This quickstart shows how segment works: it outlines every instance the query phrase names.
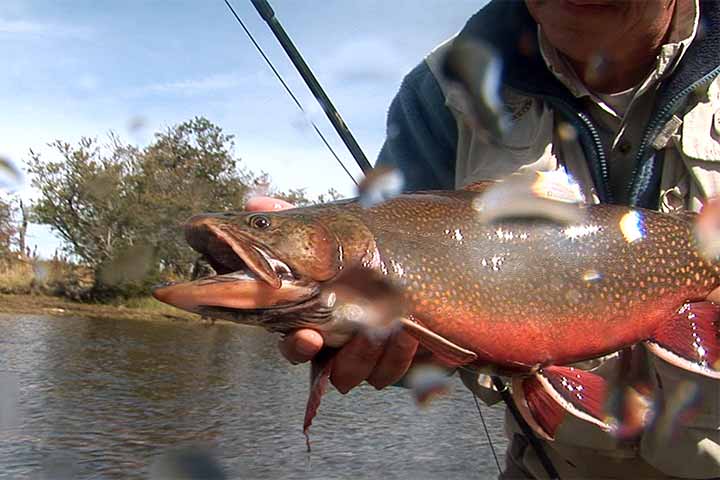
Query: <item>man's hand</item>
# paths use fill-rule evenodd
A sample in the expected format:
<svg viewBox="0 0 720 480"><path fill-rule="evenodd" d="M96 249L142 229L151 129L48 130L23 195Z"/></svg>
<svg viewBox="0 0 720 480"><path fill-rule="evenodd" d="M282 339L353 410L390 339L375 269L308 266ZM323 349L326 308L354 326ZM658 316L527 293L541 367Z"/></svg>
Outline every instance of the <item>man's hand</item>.
<svg viewBox="0 0 720 480"><path fill-rule="evenodd" d="M398 329L385 340L372 339L362 333L356 335L337 352L333 365L330 380L341 393L346 393L365 380L376 388L381 389L398 381L406 372L412 362L418 347L418 341L402 329ZM289 334L280 341L279 346L280 351L290 362L299 363L309 361L323 348L324 342L321 333L311 329L300 329ZM269 197L253 197L246 202L247 211L275 211L294 207L287 202Z"/></svg>

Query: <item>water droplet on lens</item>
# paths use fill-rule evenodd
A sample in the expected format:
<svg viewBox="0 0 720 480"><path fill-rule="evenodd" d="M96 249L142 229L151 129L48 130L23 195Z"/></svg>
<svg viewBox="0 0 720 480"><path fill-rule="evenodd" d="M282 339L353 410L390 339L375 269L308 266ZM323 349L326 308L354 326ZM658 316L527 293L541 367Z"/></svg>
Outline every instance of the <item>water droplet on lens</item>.
<svg viewBox="0 0 720 480"><path fill-rule="evenodd" d="M640 212L633 210L623 215L619 223L620 230L626 242L631 243L644 239L645 231L644 220Z"/></svg>
<svg viewBox="0 0 720 480"><path fill-rule="evenodd" d="M557 128L558 130L558 135L561 141L571 143L576 141L578 133L575 127L570 124L566 122L560 122Z"/></svg>
<svg viewBox="0 0 720 480"><path fill-rule="evenodd" d="M213 454L208 450L198 447L186 447L168 452L155 459L150 468L150 473L149 477L153 480L175 479L180 480L200 479L213 480L225 480L227 476Z"/></svg>
<svg viewBox="0 0 720 480"><path fill-rule="evenodd" d="M595 270L587 270L589 271L584 272L583 277L582 277L584 281L589 282L596 282L602 279L602 277L601 273Z"/></svg>
<svg viewBox="0 0 720 480"><path fill-rule="evenodd" d="M147 120L144 116L140 115L134 115L128 120L127 127L128 131L132 134L138 134L142 132L146 128L147 124Z"/></svg>
<svg viewBox="0 0 720 480"><path fill-rule="evenodd" d="M7 372L0 372L0 431L16 426L18 418L17 408L18 404L20 391L18 379L15 375Z"/></svg>
<svg viewBox="0 0 720 480"><path fill-rule="evenodd" d="M584 211L582 207L583 198L578 186L574 181L563 169L549 172L531 172L513 175L489 187L473 201L472 206L478 212L480 222L489 223L505 219L522 218L542 218L565 225L580 223L584 218Z"/></svg>
<svg viewBox="0 0 720 480"><path fill-rule="evenodd" d="M569 289L566 293L566 298L569 303L575 304L579 303L582 299L582 294L576 290L574 289Z"/></svg>
<svg viewBox="0 0 720 480"><path fill-rule="evenodd" d="M386 135L387 139L391 140L395 138L400 135L400 130L399 126L395 123L389 123L387 126Z"/></svg>
<svg viewBox="0 0 720 480"><path fill-rule="evenodd" d="M450 382L452 378L449 371L433 364L421 364L412 367L408 372L405 379L405 383L411 391L416 402L420 406L427 406L431 400L440 395L446 394L449 390Z"/></svg>
<svg viewBox="0 0 720 480"><path fill-rule="evenodd" d="M501 137L510 127L510 118L504 107L504 103L501 96L501 80L503 65L502 60L493 47L486 43L476 40L470 40L457 37L446 56L443 66L443 70L446 76L452 83L471 114L468 118L474 128L480 131L489 132L492 137Z"/></svg>
<svg viewBox="0 0 720 480"><path fill-rule="evenodd" d="M363 324L367 319L367 315L364 309L359 305L352 303L347 303L342 305L335 310L335 317L343 321L358 324Z"/></svg>
<svg viewBox="0 0 720 480"><path fill-rule="evenodd" d="M35 279L38 283L43 284L47 282L49 277L49 270L46 265L38 262L33 262L33 271Z"/></svg>
<svg viewBox="0 0 720 480"><path fill-rule="evenodd" d="M586 83L593 83L601 80L607 73L608 66L608 62L606 58L602 55L593 55L590 60L587 64L584 79L585 77Z"/></svg>
<svg viewBox="0 0 720 480"><path fill-rule="evenodd" d="M404 177L400 170L390 167L379 166L368 173L358 186L359 204L366 209L388 200L400 194L404 187Z"/></svg>
<svg viewBox="0 0 720 480"><path fill-rule="evenodd" d="M708 260L713 261L720 256L720 198L716 197L707 201L703 207L695 222L694 229L694 234L698 244L698 251Z"/></svg>
<svg viewBox="0 0 720 480"><path fill-rule="evenodd" d="M129 283L137 282L143 279L153 264L152 260L155 250L151 245L141 243L129 247L123 251L119 252L109 263L100 268L99 277L105 285L119 285Z"/></svg>
<svg viewBox="0 0 720 480"><path fill-rule="evenodd" d="M398 320L406 313L402 290L379 273L371 269L355 266L344 270L328 288L335 296L333 318L341 323L349 323L354 329L361 328L369 337L379 339L386 338L398 325Z"/></svg>
<svg viewBox="0 0 720 480"><path fill-rule="evenodd" d="M14 189L22 184L23 180L22 174L19 168L8 158L0 156L0 188Z"/></svg>
<svg viewBox="0 0 720 480"><path fill-rule="evenodd" d="M671 390L665 393L665 400L656 413L652 428L658 441L665 444L673 441L678 428L690 421L696 414L702 400L698 384L692 381L681 381Z"/></svg>
<svg viewBox="0 0 720 480"><path fill-rule="evenodd" d="M54 452L42 460L43 479L52 480L70 480L80 478L81 474L78 467L78 460L73 458L67 453L63 452Z"/></svg>

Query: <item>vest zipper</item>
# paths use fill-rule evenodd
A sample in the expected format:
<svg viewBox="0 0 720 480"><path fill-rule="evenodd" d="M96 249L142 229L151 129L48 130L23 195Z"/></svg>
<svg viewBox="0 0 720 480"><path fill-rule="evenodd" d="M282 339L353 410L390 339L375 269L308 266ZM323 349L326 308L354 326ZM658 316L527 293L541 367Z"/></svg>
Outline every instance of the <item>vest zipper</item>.
<svg viewBox="0 0 720 480"><path fill-rule="evenodd" d="M635 164L628 187L630 205L637 206L641 192L647 187L647 182L650 176L646 176L644 184L639 183L638 175L648 146L668 119L676 110L678 102L686 97L694 90L704 85L713 81L720 73L720 66L711 71L711 72L682 90L677 94L660 110L646 130L636 156Z"/></svg>
<svg viewBox="0 0 720 480"><path fill-rule="evenodd" d="M562 112L572 125L578 132L578 137L581 138L581 144L586 142L582 141L581 129L585 130L589 136L588 140L593 151L584 153L594 153L595 158L588 158L589 164L593 171L593 177L598 195L602 203L613 203L613 198L612 193L609 187L609 172L606 155L597 129L587 114L575 108L566 101L558 97L553 96L549 97L544 98L549 101Z"/></svg>

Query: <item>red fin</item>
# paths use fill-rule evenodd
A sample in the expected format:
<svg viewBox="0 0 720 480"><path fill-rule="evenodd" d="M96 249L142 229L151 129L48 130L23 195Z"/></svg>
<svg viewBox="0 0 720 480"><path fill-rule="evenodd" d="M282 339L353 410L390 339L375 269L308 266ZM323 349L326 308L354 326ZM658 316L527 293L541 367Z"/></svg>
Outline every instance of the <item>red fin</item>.
<svg viewBox="0 0 720 480"><path fill-rule="evenodd" d="M595 425L608 432L611 426L603 421L603 404L606 392L605 380L598 375L571 367L550 366L543 369L535 375L514 380L513 392L521 411L528 422L541 436L552 439L568 413Z"/></svg>
<svg viewBox="0 0 720 480"><path fill-rule="evenodd" d="M709 301L686 303L669 321L662 323L651 339L646 343L650 351L664 360L680 368L711 378L720 379L720 305Z"/></svg>
<svg viewBox="0 0 720 480"><path fill-rule="evenodd" d="M479 193L485 191L489 187L497 183L496 181L484 180L486 181L480 181L472 183L462 187L462 190L465 190Z"/></svg>
<svg viewBox="0 0 720 480"><path fill-rule="evenodd" d="M332 367L335 350L327 350L320 353L312 360L310 378L310 390L306 408L303 426L303 433L306 439L307 451L311 451L309 435L308 431L317 412L321 402L322 397L326 390Z"/></svg>
<svg viewBox="0 0 720 480"><path fill-rule="evenodd" d="M459 346L447 339L433 332L425 327L406 318L402 318L401 322L406 331L417 339L421 345L429 350L441 361L448 366L454 367L465 365L471 363L477 359L477 355L471 351Z"/></svg>

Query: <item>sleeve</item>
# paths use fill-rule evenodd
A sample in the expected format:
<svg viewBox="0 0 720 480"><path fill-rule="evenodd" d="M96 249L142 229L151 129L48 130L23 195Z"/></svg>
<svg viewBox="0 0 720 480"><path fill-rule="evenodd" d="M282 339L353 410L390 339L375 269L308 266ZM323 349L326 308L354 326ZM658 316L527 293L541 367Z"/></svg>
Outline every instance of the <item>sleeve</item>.
<svg viewBox="0 0 720 480"><path fill-rule="evenodd" d="M405 77L398 93L391 104L388 113L386 139L378 157L377 165L395 166L405 175L405 190L442 189L454 189L456 147L458 135L456 120L451 112L445 104L445 97L437 81L424 60Z"/></svg>

